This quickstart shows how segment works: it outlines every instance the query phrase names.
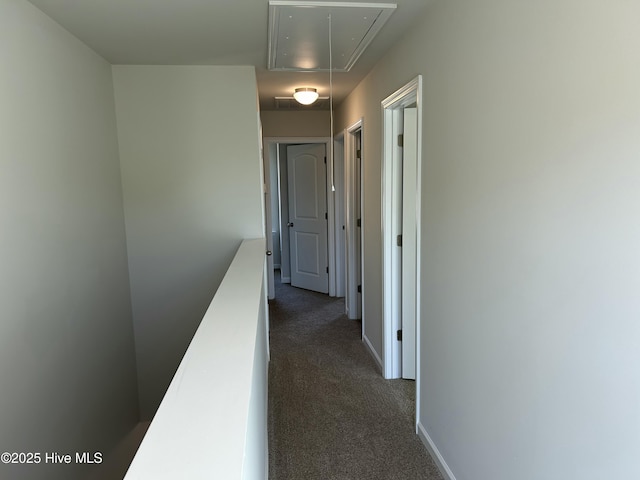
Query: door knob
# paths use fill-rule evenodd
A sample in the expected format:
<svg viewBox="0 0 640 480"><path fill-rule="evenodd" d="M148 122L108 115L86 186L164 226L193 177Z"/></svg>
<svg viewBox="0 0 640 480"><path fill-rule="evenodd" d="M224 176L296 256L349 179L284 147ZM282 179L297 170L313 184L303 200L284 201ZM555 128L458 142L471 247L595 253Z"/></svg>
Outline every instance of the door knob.
<svg viewBox="0 0 640 480"><path fill-rule="evenodd" d="M272 252L271 250L267 250L266 253L267 256L272 256Z"/></svg>
<svg viewBox="0 0 640 480"><path fill-rule="evenodd" d="M294 223L290 222L286 225L289 227L293 227L294 225Z"/></svg>

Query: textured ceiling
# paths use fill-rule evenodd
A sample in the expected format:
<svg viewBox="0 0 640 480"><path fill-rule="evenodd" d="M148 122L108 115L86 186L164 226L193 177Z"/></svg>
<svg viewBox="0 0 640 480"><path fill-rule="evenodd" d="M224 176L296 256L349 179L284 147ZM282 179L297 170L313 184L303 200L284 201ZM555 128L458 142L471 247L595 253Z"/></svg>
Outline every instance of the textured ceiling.
<svg viewBox="0 0 640 480"><path fill-rule="evenodd" d="M295 87L312 86L317 88L321 96L328 96L328 74L324 72L291 72L271 71L267 70L269 7L268 0L31 0L29 1L113 64L184 65L252 65L256 67L261 108L267 110L276 108L275 96L291 96ZM334 104L338 104L370 70L375 63L406 30L416 17L422 14L431 0L394 0L398 8L349 72L334 74ZM386 2L364 2L369 3L390 3Z"/></svg>

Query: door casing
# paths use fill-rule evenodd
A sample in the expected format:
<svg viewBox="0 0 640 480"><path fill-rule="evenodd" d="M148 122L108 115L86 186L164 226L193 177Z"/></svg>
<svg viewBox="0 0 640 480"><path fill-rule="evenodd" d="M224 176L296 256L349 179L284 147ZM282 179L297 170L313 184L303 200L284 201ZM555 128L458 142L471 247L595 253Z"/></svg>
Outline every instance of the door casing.
<svg viewBox="0 0 640 480"><path fill-rule="evenodd" d="M420 373L421 305L420 297L421 261L421 189L422 167L421 163L422 137L422 76L420 75L389 96L380 103L383 122L382 197L383 261L383 374L385 378L401 378L401 350L397 335L401 299L398 287L401 258L397 250L397 226L402 221L397 217L403 213L396 209L398 189L402 190L402 176L398 175L397 167L399 157L403 154L397 140L402 123L401 118L405 107L415 106L417 110L417 157L415 177L416 187L415 216L416 220L414 245L415 249L402 250L402 255L408 255L413 258L416 266L415 279L416 345L416 422L419 417Z"/></svg>
<svg viewBox="0 0 640 480"><path fill-rule="evenodd" d="M363 118L345 130L345 201L346 255L346 277L347 281L346 296L346 313L350 319L363 319L363 333L365 321L362 309L362 298L364 294L364 278L362 274L362 224L359 228L357 224L358 219L362 219L362 180L361 171L358 171L356 153L357 147L356 142L358 134L362 144L363 128ZM361 293L358 293L358 285L361 285Z"/></svg>
<svg viewBox="0 0 640 480"><path fill-rule="evenodd" d="M336 228L335 201L336 201L335 194L337 193L332 191L331 178L327 174L327 198L328 220L328 244L329 266L329 296L336 296L336 279L338 275L344 275L344 266L336 260L335 232ZM271 152L269 146L273 144L280 145L286 144L317 143L325 144L327 155L327 172L333 171L333 159L331 156L331 137L263 137L263 150L264 160L267 165L269 164ZM273 282L274 274L273 266L271 267L267 274ZM282 239L282 235L286 234L286 230L280 229L282 246ZM273 296L268 296L271 299L275 298L275 292ZM265 191L270 185L265 184ZM278 192L269 192L272 194L278 194Z"/></svg>

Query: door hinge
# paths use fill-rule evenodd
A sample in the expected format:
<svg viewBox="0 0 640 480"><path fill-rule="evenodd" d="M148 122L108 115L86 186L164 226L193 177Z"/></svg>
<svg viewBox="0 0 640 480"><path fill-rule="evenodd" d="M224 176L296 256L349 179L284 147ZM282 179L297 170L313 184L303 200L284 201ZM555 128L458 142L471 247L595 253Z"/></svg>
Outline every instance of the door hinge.
<svg viewBox="0 0 640 480"><path fill-rule="evenodd" d="M399 134L398 137L398 145L399 147L403 147L404 139L403 134Z"/></svg>
<svg viewBox="0 0 640 480"><path fill-rule="evenodd" d="M327 162L327 158L325 155L324 160L325 165Z"/></svg>
<svg viewBox="0 0 640 480"><path fill-rule="evenodd" d="M328 220L328 212L325 212L325 219Z"/></svg>
<svg viewBox="0 0 640 480"><path fill-rule="evenodd" d="M329 268L327 265L326 269L326 273L329 273Z"/></svg>
<svg viewBox="0 0 640 480"><path fill-rule="evenodd" d="M362 285L358 285L357 288L357 293L362 293Z"/></svg>
<svg viewBox="0 0 640 480"><path fill-rule="evenodd" d="M402 341L402 330L400 329L401 330L397 330L397 339L398 341Z"/></svg>
<svg viewBox="0 0 640 480"><path fill-rule="evenodd" d="M361 159L361 151L362 150L358 149L356 151L356 157L357 159Z"/></svg>
<svg viewBox="0 0 640 480"><path fill-rule="evenodd" d="M398 247L402 247L402 235L400 234L401 235L397 235L397 245Z"/></svg>
<svg viewBox="0 0 640 480"><path fill-rule="evenodd" d="M361 219L359 218L356 223L357 223L357 227L361 227Z"/></svg>

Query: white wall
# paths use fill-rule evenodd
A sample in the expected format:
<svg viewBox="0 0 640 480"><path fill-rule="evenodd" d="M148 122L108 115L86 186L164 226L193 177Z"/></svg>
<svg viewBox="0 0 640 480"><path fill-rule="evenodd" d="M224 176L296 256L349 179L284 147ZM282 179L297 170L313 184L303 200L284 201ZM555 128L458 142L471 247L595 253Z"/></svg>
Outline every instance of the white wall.
<svg viewBox="0 0 640 480"><path fill-rule="evenodd" d="M342 106L336 123L340 129L364 115L367 127L365 134L365 274L369 280L380 276L380 100L420 73L424 75L422 301L421 426L458 480L526 480L640 478L640 420L640 321L640 261L638 215L640 208L640 134L640 31L637 27L640 3L624 1L513 2L506 0L471 2L440 0L433 3L424 19L388 54ZM371 339L380 337L378 295L367 294L365 308Z"/></svg>
<svg viewBox="0 0 640 480"><path fill-rule="evenodd" d="M122 171L129 264L131 280L139 385L143 418L150 418L157 407L242 238L263 237L261 172L255 72L253 67L229 67L113 66Z"/></svg>
<svg viewBox="0 0 640 480"><path fill-rule="evenodd" d="M105 455L138 420L135 360L111 69L110 65L27 2L20 0L0 1L0 259L0 392L0 452L41 452L41 465L0 465L0 478L59 479L83 478L87 471L77 466L44 464L44 452L102 451Z"/></svg>
<svg viewBox="0 0 640 480"><path fill-rule="evenodd" d="M266 257L264 252L265 238L243 241L200 324L157 411L126 475L127 480L221 479L236 480L266 480L268 475L267 418L268 341L267 334L268 311L265 278Z"/></svg>
<svg viewBox="0 0 640 480"><path fill-rule="evenodd" d="M260 116L262 121L263 137L324 137L329 136L330 128L330 116L329 111L261 111Z"/></svg>

